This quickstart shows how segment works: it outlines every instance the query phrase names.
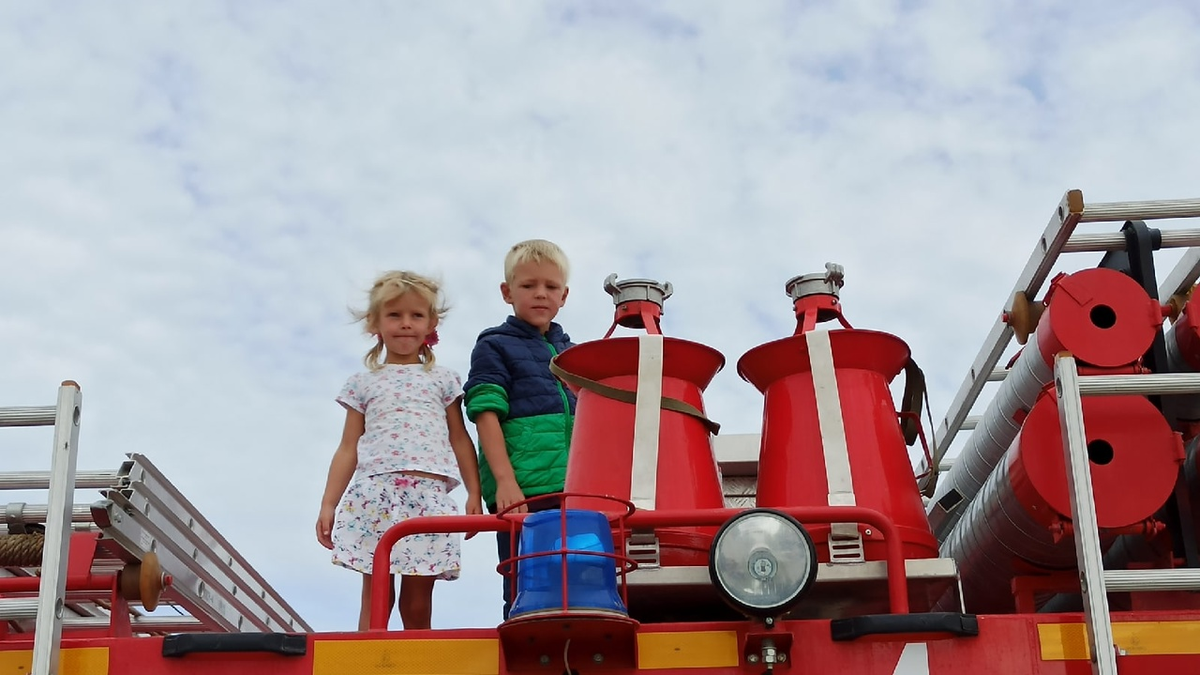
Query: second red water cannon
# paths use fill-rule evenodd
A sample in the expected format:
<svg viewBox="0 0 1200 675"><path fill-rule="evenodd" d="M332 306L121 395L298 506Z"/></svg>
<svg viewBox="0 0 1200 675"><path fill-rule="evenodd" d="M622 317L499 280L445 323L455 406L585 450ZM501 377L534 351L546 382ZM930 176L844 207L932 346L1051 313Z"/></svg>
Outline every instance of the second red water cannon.
<svg viewBox="0 0 1200 675"><path fill-rule="evenodd" d="M750 349L738 362L738 374L765 395L757 488L757 507L822 506L866 506L892 517L899 530L906 558L937 557L937 546L926 519L908 455L901 415L893 401L888 384L902 371L907 370L910 383L920 379L905 342L889 333L851 328L843 316L839 297L845 274L841 266L830 262L823 273L793 277L785 287L794 304L798 324L795 335ZM806 525L818 543L820 562L851 562L882 559L886 553L879 533L856 522ZM836 319L842 328L816 331L816 324Z"/></svg>

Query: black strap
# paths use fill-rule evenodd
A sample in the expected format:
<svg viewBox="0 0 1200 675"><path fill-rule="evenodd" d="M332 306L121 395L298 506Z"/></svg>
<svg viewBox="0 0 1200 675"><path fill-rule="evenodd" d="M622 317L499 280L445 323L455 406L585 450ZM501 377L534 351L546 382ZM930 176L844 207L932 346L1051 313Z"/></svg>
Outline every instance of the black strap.
<svg viewBox="0 0 1200 675"><path fill-rule="evenodd" d="M593 392L610 399L632 404L636 403L636 392L612 387L564 370L556 363L558 356L550 360L550 371L565 382ZM660 396L660 408L688 415L697 419L714 435L718 434L720 425L706 417L702 411L684 401L664 396Z"/></svg>
<svg viewBox="0 0 1200 675"><path fill-rule="evenodd" d="M922 409L922 402L926 389L926 381L923 372L910 356L904 367L905 377L905 387L901 401L901 412L913 414L904 416L901 421L901 426L906 445L911 447L918 438L918 431Z"/></svg>

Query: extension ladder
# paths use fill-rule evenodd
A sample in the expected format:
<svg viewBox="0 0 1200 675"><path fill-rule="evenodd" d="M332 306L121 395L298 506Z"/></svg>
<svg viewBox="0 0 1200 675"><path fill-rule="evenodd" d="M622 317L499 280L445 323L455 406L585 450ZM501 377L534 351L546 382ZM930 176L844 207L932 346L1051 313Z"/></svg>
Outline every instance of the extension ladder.
<svg viewBox="0 0 1200 675"><path fill-rule="evenodd" d="M57 673L58 649L64 630L101 630L112 636L198 631L221 632L310 632L311 628L143 454L130 454L116 471L76 471L81 398L78 385L69 381L61 386L57 406L0 408L0 427L55 425L54 453L50 472L0 472L0 490L47 490L47 505L9 503L0 530L0 641L18 638L32 630L34 646L33 675ZM103 498L90 504L73 504L75 489L98 488ZM161 603L175 610L172 614L149 615Z"/></svg>

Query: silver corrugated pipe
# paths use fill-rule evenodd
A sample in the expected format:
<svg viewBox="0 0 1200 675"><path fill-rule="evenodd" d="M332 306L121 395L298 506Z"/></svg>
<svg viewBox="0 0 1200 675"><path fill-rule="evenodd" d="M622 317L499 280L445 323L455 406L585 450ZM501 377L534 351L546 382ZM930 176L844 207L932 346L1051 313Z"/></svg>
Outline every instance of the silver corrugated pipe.
<svg viewBox="0 0 1200 675"><path fill-rule="evenodd" d="M984 415L949 471L940 478L928 515L935 536L942 542L966 511L966 506L981 489L1019 431L1024 413L1030 410L1043 388L1053 377L1053 367L1046 362L1037 344L1038 334L1034 333L1029 345L1023 350L1010 370Z"/></svg>

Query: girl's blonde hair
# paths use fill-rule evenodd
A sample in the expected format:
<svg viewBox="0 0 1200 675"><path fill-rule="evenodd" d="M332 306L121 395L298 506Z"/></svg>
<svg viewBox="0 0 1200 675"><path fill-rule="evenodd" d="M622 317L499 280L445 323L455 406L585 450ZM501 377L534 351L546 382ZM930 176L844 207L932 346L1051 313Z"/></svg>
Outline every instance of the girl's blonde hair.
<svg viewBox="0 0 1200 675"><path fill-rule="evenodd" d="M419 294L429 305L432 319L436 319L435 327L447 313L448 309L438 283L433 279L408 271L390 271L384 273L377 278L368 294L368 305L366 311L353 311L356 320L364 322L364 332L376 336L376 343L364 356L363 362L369 370L376 371L382 368L381 358L385 349L382 337L378 336L378 325L383 306L393 300L411 292ZM422 345L419 353L426 371L431 370L435 362L435 356L429 343Z"/></svg>

